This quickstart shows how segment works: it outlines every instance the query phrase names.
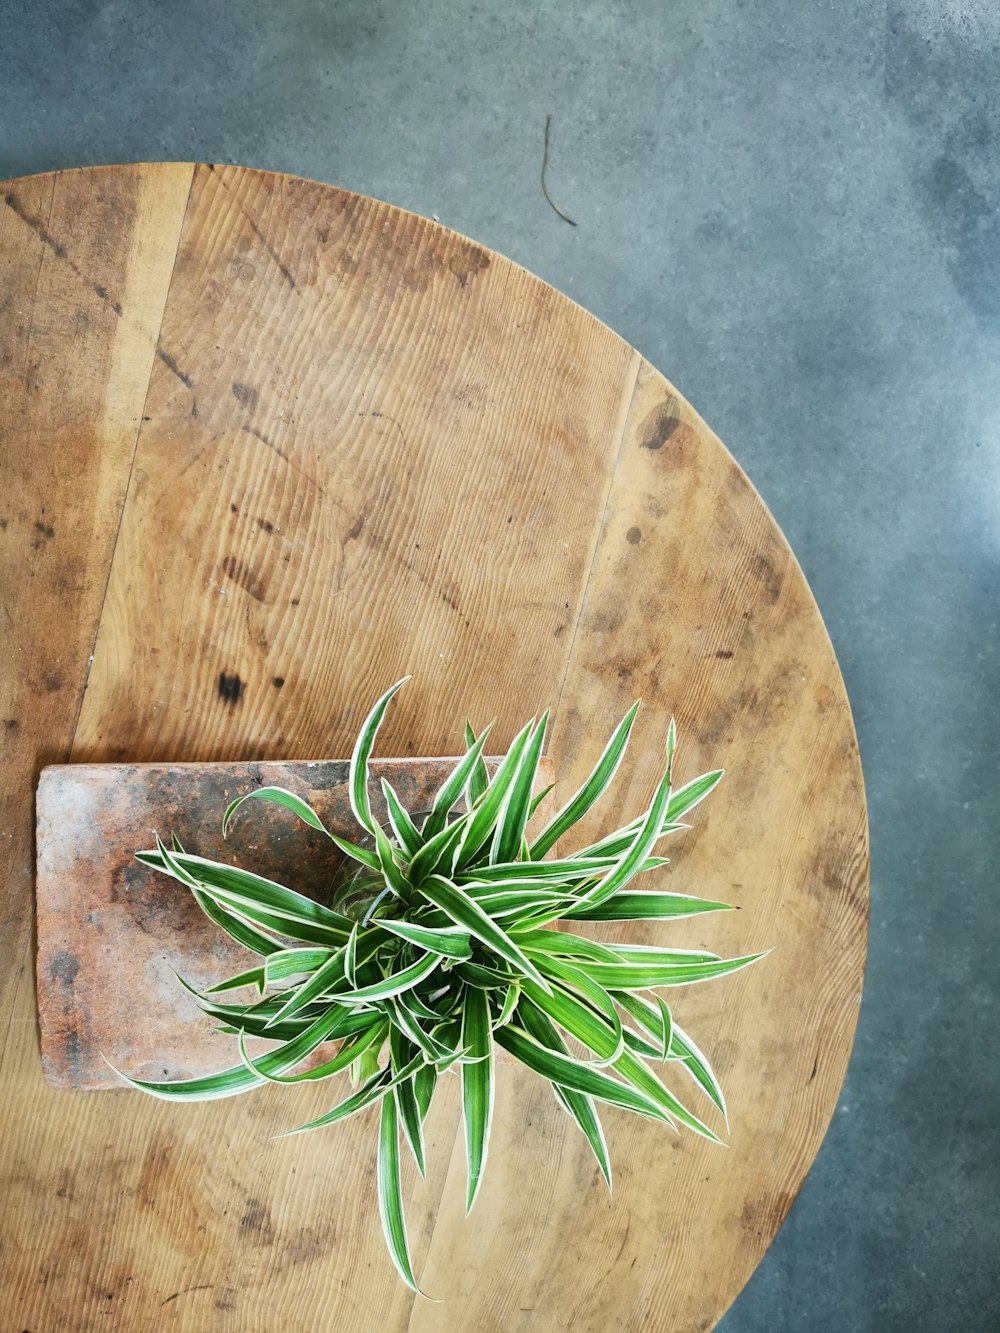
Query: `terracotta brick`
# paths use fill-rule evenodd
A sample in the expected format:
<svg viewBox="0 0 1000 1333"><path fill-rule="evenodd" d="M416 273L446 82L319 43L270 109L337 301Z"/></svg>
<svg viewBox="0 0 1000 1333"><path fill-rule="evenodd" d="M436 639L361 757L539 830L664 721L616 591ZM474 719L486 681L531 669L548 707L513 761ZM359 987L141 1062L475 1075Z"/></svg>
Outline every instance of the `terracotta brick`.
<svg viewBox="0 0 1000 1333"><path fill-rule="evenodd" d="M331 831L356 839L359 832L349 806L346 761L240 763L52 766L42 772L37 795L37 984L44 1076L53 1087L103 1088L121 1085L102 1057L135 1077L172 1079L197 1076L235 1064L234 1038L216 1033L196 1002L176 981L174 970L200 990L252 964L252 957L208 921L184 886L134 860L134 852L152 847L154 829L166 840L174 833L187 850L253 870L326 903L343 862L333 843L279 807L260 801L241 810L224 842L220 822L228 802L255 786L281 785L307 798ZM455 761L443 759L372 760L372 808L379 819L385 814L377 779L387 776L410 811L425 809ZM543 760L540 784L552 782L548 760Z"/></svg>

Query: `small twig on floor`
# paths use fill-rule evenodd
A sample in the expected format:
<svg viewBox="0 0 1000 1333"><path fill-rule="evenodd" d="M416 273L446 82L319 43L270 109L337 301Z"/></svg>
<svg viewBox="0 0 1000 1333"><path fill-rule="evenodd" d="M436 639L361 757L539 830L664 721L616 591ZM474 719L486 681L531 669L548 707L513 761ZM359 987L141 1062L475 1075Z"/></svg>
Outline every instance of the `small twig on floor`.
<svg viewBox="0 0 1000 1333"><path fill-rule="evenodd" d="M542 191L547 201L559 217L568 224L574 227L578 224L557 206L549 193L546 182L546 173L548 164L552 115L548 114L546 118L543 159L541 171L541 185Z"/></svg>

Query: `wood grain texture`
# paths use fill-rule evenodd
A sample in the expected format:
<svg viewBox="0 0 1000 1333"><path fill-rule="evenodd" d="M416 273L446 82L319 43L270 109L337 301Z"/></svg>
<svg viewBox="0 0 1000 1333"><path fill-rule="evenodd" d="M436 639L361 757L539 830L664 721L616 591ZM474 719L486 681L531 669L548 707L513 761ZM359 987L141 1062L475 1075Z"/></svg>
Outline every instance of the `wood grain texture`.
<svg viewBox="0 0 1000 1333"><path fill-rule="evenodd" d="M646 700L629 766L600 816L609 823L646 801L671 711L681 725L681 775L720 763L731 775L672 850L671 886L735 900L742 911L671 929L671 938L724 951L776 946L764 964L710 986L677 992L675 1012L716 1062L731 1101L732 1146L715 1150L609 1112L606 1121L618 1183L610 1201L551 1093L517 1068L502 1071L489 1172L471 1219L463 1220L454 1080L434 1115L429 1180L407 1194L414 1249L437 1305L411 1301L384 1256L373 1195L373 1126L352 1120L332 1133L272 1144L271 1133L322 1108L329 1093L276 1088L209 1108L153 1104L125 1091L95 1098L46 1090L41 1080L30 981L4 994L0 1025L10 1020L0 1118L5 1208L0 1310L22 1327L90 1328L209 1328L708 1329L735 1297L785 1216L828 1124L850 1051L864 966L868 868L864 797L851 719L835 659L806 583L775 524L735 463L675 390L605 327L513 264L429 222L316 183L238 169L113 168L15 182L0 225L3 294L30 315L4 330L3 466L17 471L18 542L4 570L21 669L7 656L5 714L17 722L18 765L5 773L7 825L22 841L3 883L16 973L26 950L30 895L30 782L41 758L157 760L315 758L345 753L368 699L405 670L416 675L387 724L382 753L451 753L459 719L496 720L498 741L546 703L556 704L553 757L565 788L588 766L615 718L640 693ZM113 327L88 355L103 372L82 371L72 303L80 273L111 295ZM60 592L34 523L73 534L81 594ZM75 439L75 473L54 478L45 449L12 450L28 419L37 437ZM78 201L132 191L160 206L86 213ZM126 354L137 373L135 392L107 388ZM46 692L44 675L61 656L62 686ZM161 266L171 277L150 324ZM100 620L86 695L88 639Z"/></svg>

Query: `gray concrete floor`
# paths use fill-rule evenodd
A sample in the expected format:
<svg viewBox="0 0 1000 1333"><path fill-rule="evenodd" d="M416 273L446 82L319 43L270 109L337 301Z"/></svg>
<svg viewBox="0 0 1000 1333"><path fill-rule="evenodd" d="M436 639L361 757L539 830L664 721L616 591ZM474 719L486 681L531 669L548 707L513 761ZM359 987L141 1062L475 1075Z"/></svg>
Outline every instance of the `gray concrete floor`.
<svg viewBox="0 0 1000 1333"><path fill-rule="evenodd" d="M868 786L873 840L872 949L857 1046L840 1105L816 1165L774 1246L722 1325L727 1333L792 1330L972 1330L1000 1328L998 952L998 569L1000 548L1000 12L994 0L674 0L373 0L251 0L247 3L144 0L0 0L0 177L88 163L160 158L243 162L331 181L440 219L523 263L609 323L670 376L732 448L790 538L826 616L854 706ZM547 111L555 115L550 185L578 228L562 224L539 194L541 137Z"/></svg>

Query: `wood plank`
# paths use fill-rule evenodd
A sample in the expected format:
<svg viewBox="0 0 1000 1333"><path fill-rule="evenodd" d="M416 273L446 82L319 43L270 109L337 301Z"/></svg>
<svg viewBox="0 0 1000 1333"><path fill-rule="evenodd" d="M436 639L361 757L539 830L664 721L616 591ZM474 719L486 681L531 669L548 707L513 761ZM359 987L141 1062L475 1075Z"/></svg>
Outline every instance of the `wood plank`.
<svg viewBox="0 0 1000 1333"><path fill-rule="evenodd" d="M33 786L40 765L67 756L83 693L177 241L191 177L190 167L160 167L40 177L3 186L0 226L0 620L8 668L0 673L2 873L4 910L0 942L0 1013L10 1013L11 988L24 959L31 919Z"/></svg>
<svg viewBox="0 0 1000 1333"><path fill-rule="evenodd" d="M72 1110L41 1090L35 1011L27 952L31 927L34 781L42 764L68 756L85 684L191 175L191 167L165 166L63 174L13 182L2 189L0 215L0 444L0 599L6 668L0 673L3 761L0 765L0 880L3 886L3 928L0 932L0 1061L6 1090L3 1105L4 1262L0 1271L0 1308L8 1318L38 1308L35 1291L43 1273L56 1265L49 1222L72 1143ZM31 1147L45 1149L52 1171L33 1181ZM66 1285L66 1312L78 1301L86 1273L76 1272ZM17 1136L42 1134L27 1150ZM77 1249L88 1240L85 1228L78 1234Z"/></svg>

